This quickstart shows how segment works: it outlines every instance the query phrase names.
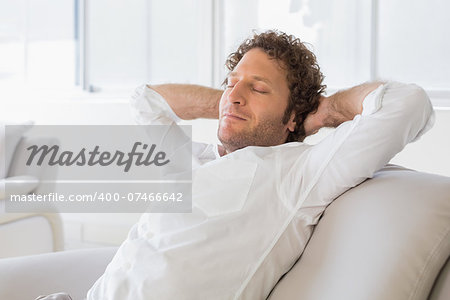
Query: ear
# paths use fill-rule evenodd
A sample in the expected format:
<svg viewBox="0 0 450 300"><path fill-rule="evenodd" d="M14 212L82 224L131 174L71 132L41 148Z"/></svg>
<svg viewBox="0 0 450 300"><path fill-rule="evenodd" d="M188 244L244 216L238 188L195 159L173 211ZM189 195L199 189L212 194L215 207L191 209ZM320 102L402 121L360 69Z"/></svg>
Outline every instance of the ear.
<svg viewBox="0 0 450 300"><path fill-rule="evenodd" d="M287 127L290 132L294 132L295 131L296 123L294 120L295 118L295 114L296 113L292 112L289 120L287 124Z"/></svg>

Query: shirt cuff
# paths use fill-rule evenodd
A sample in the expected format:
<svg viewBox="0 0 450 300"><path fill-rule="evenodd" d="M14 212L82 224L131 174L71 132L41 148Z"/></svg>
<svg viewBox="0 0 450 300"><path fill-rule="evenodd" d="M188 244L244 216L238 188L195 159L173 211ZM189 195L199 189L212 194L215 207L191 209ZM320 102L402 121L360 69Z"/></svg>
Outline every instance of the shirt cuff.
<svg viewBox="0 0 450 300"><path fill-rule="evenodd" d="M363 109L361 114L362 116L374 114L376 112L381 108L382 104L382 100L386 86L388 84L382 84L376 89L367 95L363 101Z"/></svg>
<svg viewBox="0 0 450 300"><path fill-rule="evenodd" d="M132 107L137 113L138 123L143 124L150 124L169 125L173 122L177 123L181 120L174 112L166 101L161 94L150 88L146 84L138 87L135 91L135 93L132 97Z"/></svg>

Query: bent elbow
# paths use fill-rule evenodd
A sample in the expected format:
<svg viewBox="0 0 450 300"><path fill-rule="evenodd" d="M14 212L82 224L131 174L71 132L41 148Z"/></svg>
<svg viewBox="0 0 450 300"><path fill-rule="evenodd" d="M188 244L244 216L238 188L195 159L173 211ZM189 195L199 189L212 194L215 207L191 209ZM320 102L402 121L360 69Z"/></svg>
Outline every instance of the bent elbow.
<svg viewBox="0 0 450 300"><path fill-rule="evenodd" d="M409 84L408 87L409 91L410 91L408 96L410 99L408 105L411 111L411 113L417 113L415 114L425 115L428 117L432 114L433 110L431 102L429 97L423 88L415 84Z"/></svg>
<svg viewBox="0 0 450 300"><path fill-rule="evenodd" d="M421 136L432 128L434 124L434 111L429 97L423 88L415 84L408 85L410 90L408 108L408 112L409 118L414 121L415 119L415 125L411 127L415 129L410 139L410 143L411 142L417 141Z"/></svg>

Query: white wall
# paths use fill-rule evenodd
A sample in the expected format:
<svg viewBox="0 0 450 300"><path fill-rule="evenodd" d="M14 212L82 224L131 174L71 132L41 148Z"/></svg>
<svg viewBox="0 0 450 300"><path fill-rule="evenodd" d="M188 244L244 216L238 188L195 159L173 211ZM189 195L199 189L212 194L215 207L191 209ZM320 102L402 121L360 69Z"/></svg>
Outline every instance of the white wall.
<svg viewBox="0 0 450 300"><path fill-rule="evenodd" d="M29 101L25 102L21 101L5 104L8 109L2 109L0 113L0 120L7 120L17 121L30 120L34 120L36 125L76 125L81 124L85 125L108 124L133 124L128 103L124 100L116 100L114 101L101 99L95 100L82 100L40 101Z"/></svg>
<svg viewBox="0 0 450 300"><path fill-rule="evenodd" d="M450 108L446 109L436 110L436 122L433 128L418 141L414 143L407 145L405 149L392 160L392 163L398 164L410 168L421 171L443 175L450 176Z"/></svg>

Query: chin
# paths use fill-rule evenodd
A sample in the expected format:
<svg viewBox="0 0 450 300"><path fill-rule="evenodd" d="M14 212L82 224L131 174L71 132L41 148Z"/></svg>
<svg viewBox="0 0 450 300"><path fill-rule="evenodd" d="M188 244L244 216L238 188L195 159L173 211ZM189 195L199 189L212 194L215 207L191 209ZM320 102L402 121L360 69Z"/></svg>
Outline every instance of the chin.
<svg viewBox="0 0 450 300"><path fill-rule="evenodd" d="M237 136L239 135L239 132L230 126L224 125L226 126L219 126L217 134L218 139L223 143L227 141L231 141L232 140Z"/></svg>
<svg viewBox="0 0 450 300"><path fill-rule="evenodd" d="M228 152L232 152L246 147L249 146L248 142L241 138L237 137L237 135L236 134L232 134L229 132L225 134L219 132L218 134L218 138L221 143L227 151Z"/></svg>

